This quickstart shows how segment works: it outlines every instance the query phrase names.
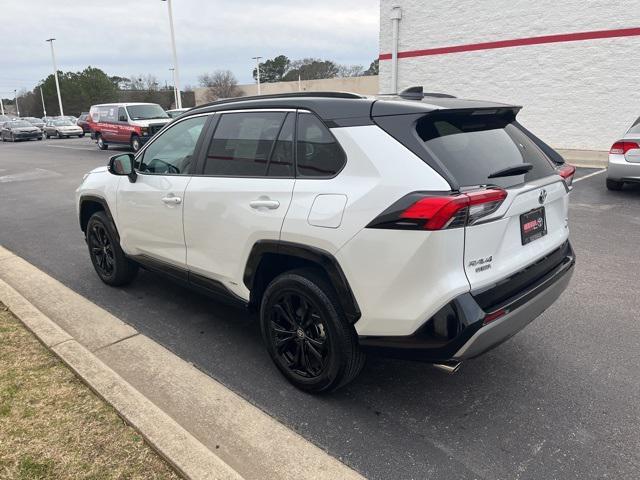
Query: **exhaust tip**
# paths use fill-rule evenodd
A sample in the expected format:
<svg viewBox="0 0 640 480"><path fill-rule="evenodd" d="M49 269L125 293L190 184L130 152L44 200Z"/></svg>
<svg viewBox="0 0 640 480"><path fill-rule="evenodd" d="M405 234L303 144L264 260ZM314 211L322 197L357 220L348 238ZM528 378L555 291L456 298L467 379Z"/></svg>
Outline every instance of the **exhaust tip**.
<svg viewBox="0 0 640 480"><path fill-rule="evenodd" d="M446 362L432 364L435 368L448 374L453 374L457 372L461 366L462 362L456 361L450 361Z"/></svg>

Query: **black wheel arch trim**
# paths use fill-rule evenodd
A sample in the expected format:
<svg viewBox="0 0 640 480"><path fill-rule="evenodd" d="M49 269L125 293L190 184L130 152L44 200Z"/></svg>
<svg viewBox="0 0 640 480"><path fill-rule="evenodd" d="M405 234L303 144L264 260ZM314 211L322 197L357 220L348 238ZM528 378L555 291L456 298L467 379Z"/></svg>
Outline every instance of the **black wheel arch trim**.
<svg viewBox="0 0 640 480"><path fill-rule="evenodd" d="M115 231L116 239L115 239L119 244L120 239L116 224L111 212L107 201L102 197L94 195L82 195L79 201L79 221L82 232L86 234L86 226L88 222L89 218L83 219L83 205L87 203L96 203L100 205L110 221L111 221Z"/></svg>
<svg viewBox="0 0 640 480"><path fill-rule="evenodd" d="M247 260L243 278L243 282L253 295L256 290L255 285L256 278L261 262L266 255L271 254L292 257L313 263L325 272L336 291L343 311L349 322L353 324L361 317L361 312L347 279L340 265L333 255L326 251L319 248L293 242L270 240L261 240L254 244Z"/></svg>

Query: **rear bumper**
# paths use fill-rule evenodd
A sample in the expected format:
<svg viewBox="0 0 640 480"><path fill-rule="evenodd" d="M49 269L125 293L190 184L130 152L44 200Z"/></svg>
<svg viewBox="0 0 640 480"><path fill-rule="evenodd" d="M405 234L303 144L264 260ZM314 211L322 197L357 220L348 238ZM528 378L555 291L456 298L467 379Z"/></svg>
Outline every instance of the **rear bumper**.
<svg viewBox="0 0 640 480"><path fill-rule="evenodd" d="M564 247L564 254L560 261L525 288L505 301L486 310L482 308L472 293L462 294L449 304L412 335L401 337L360 337L360 343L363 349L388 356L431 362L461 361L476 357L500 344L516 334L553 304L566 288L573 274L575 263L575 255L569 243ZM491 322L497 315L501 315Z"/></svg>
<svg viewBox="0 0 640 480"><path fill-rule="evenodd" d="M610 155L607 170L607 178L618 181L640 182L640 163L628 162L625 159L624 155Z"/></svg>

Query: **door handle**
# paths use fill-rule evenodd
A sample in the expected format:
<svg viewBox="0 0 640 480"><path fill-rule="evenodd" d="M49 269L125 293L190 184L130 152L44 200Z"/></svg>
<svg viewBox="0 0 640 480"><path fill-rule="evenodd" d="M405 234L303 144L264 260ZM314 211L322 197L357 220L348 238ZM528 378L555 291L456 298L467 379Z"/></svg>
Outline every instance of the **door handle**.
<svg viewBox="0 0 640 480"><path fill-rule="evenodd" d="M181 198L173 195L169 195L167 196L162 198L162 200L165 204L170 205L177 205L181 204L182 200Z"/></svg>
<svg viewBox="0 0 640 480"><path fill-rule="evenodd" d="M258 199L260 200L255 200L250 202L250 207L256 209L266 208L267 209L276 209L280 206L280 202L276 200L264 199Z"/></svg>

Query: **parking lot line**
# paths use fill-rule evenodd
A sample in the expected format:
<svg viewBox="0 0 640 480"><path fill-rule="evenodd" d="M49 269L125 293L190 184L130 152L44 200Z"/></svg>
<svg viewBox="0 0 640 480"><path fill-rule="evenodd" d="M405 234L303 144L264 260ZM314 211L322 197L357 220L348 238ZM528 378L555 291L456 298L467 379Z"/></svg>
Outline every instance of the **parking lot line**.
<svg viewBox="0 0 640 480"><path fill-rule="evenodd" d="M591 177L602 173L606 171L606 169L602 169L602 170L597 171L584 176L576 179L572 182L575 183Z"/></svg>
<svg viewBox="0 0 640 480"><path fill-rule="evenodd" d="M49 147L61 148L77 150L85 150L90 151L95 150L92 148L82 147L78 147L62 145L55 145L47 143L45 145Z"/></svg>

